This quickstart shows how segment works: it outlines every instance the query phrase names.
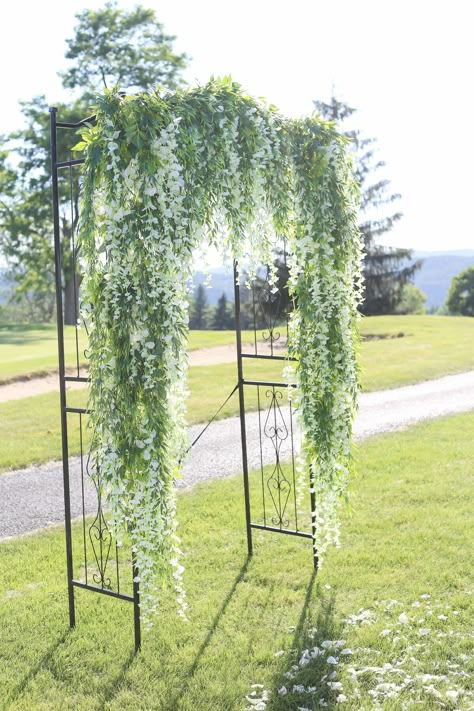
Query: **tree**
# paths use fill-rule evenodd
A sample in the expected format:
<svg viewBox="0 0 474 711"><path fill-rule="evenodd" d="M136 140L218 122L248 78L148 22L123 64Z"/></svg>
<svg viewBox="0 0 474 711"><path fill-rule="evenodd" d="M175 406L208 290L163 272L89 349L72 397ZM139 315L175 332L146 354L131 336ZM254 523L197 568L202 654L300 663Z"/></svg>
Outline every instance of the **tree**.
<svg viewBox="0 0 474 711"><path fill-rule="evenodd" d="M235 320L225 292L223 292L217 303L212 324L214 330L228 330L234 328Z"/></svg>
<svg viewBox="0 0 474 711"><path fill-rule="evenodd" d="M49 320L54 312L54 270L50 181L49 113L45 96L21 103L26 126L3 141L4 148L0 156L0 247L7 261L10 276L16 284L16 297L32 304L31 318ZM67 57L74 60L74 66L62 74L64 87L82 89L78 100L57 107L62 121L75 121L91 113L92 94L99 88L98 76L106 83L120 84L123 89L148 89L156 83L175 88L187 57L172 53L172 37L164 34L162 26L156 19L153 11L139 6L130 11L119 9L116 4L107 3L102 10L80 12L74 38L68 41ZM72 192L68 183L68 175L62 172L60 178L62 274L66 323L74 324L78 306L80 276L75 272L71 239L77 226L78 214L78 175L72 175ZM64 159L70 156L71 135L58 131L58 152Z"/></svg>
<svg viewBox="0 0 474 711"><path fill-rule="evenodd" d="M474 316L474 266L471 266L461 272L456 276L452 280L448 294L446 304L450 312L454 314L459 314L465 316Z"/></svg>
<svg viewBox="0 0 474 711"><path fill-rule="evenodd" d="M208 303L207 301L206 290L203 284L199 284L195 292L195 297L191 305L191 311L189 325L190 329L202 330L206 328Z"/></svg>
<svg viewBox="0 0 474 711"><path fill-rule="evenodd" d="M396 307L395 313L400 314L424 314L426 311L424 305L427 299L427 297L422 290L411 283L405 283L402 289L402 297Z"/></svg>
<svg viewBox="0 0 474 711"><path fill-rule="evenodd" d="M80 89L82 96L92 96L105 87L117 86L129 92L136 90L148 91L159 85L174 89L181 83L181 70L185 68L187 61L186 54L174 54L173 49L174 36L165 34L162 24L158 22L154 10L147 9L140 5L129 11L120 9L115 2L107 2L103 8L96 11L86 10L76 15L78 21L73 38L66 41L68 47L65 57L73 62L71 67L60 74L65 88Z"/></svg>
<svg viewBox="0 0 474 711"><path fill-rule="evenodd" d="M401 195L390 192L390 180L379 177L378 171L385 167L385 162L377 159L375 146L376 138L363 138L358 130L346 130L345 135L352 140L356 175L361 187L361 222L359 226L364 241L365 255L363 268L365 280L365 298L361 310L366 315L394 313L403 296L403 286L412 280L415 272L421 265L421 261L412 262L412 250L388 247L376 244L376 240L389 231L402 218L402 212L395 211L381 218L375 216L380 209L397 202ZM314 105L323 118L342 124L354 114L356 110L333 96L328 103L315 100Z"/></svg>

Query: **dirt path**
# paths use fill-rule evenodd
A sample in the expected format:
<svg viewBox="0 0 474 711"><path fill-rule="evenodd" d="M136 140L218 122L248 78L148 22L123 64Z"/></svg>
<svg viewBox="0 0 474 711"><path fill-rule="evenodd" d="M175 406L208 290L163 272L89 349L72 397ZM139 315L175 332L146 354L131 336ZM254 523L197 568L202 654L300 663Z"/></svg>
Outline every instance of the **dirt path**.
<svg viewBox="0 0 474 711"><path fill-rule="evenodd" d="M32 396L59 391L58 373L51 373L44 376L20 380L6 384L0 384L0 403L21 399ZM236 362L236 351L235 344L224 345L194 350L189 353L189 366L197 366L215 365ZM85 383L68 383L68 388L75 389L86 387ZM270 349L263 344L259 344L259 353L265 354ZM248 352L252 352L252 347L249 345L243 348ZM87 372L83 371L80 376L86 376ZM69 375L76 375L72 371Z"/></svg>

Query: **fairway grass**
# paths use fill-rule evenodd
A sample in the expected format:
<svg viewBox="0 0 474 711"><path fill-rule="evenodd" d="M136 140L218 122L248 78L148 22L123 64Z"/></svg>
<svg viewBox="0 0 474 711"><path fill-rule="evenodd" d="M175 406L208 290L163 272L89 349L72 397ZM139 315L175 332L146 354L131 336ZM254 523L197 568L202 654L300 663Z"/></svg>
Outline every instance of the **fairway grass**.
<svg viewBox="0 0 474 711"><path fill-rule="evenodd" d="M132 609L129 604L77 590L77 627L68 632L64 540L61 528L0 543L0 708L16 711L241 711L250 705L245 695L269 693L267 711L295 711L299 708L332 708L400 711L415 701L419 709L472 709L474 676L474 559L472 555L472 501L474 478L474 413L442 419L368 441L357 452L359 477L354 482L351 513L344 514L342 547L329 553L319 574L313 578L309 542L257 531L253 559L247 563L241 477L206 484L178 496L178 511L186 568L185 579L190 607L188 624L178 620L169 602L165 602L155 628L145 636L142 651L134 658ZM303 650L322 650L318 657L298 664ZM252 501L260 484L256 475L251 475Z"/></svg>
<svg viewBox="0 0 474 711"><path fill-rule="evenodd" d="M382 316L363 318L360 323L361 343L362 384L365 391L396 387L474 368L474 319L465 317L425 316ZM56 329L54 325L0 325L0 383L21 377L27 377L57 370L57 352ZM190 331L188 351L235 343L235 331ZM65 345L66 367L75 368L76 335L74 327L65 327ZM84 330L79 330L79 344L80 364L85 366L86 360L83 355L86 343ZM243 342L253 342L253 332L245 330L242 334Z"/></svg>
<svg viewBox="0 0 474 711"><path fill-rule="evenodd" d="M474 319L465 318L426 316L390 316L361 319L361 376L363 391L369 391L397 387L452 373L465 371L474 368ZM58 394L51 393L0 404L0 472L61 458L61 443ZM234 363L208 366L193 366L189 370L188 424L204 423L213 416L237 383L237 369ZM246 378L282 380L283 362L246 360L244 364ZM191 331L190 348L231 343L235 336L234 332ZM77 416L69 418L70 453L79 453L79 435ZM88 398L85 391L69 391L68 406L85 407ZM238 397L235 393L219 414L219 418L238 415ZM246 397L247 410L256 409L255 389L249 388ZM250 341L249 332L244 332L245 338Z"/></svg>
<svg viewBox="0 0 474 711"><path fill-rule="evenodd" d="M57 370L58 356L56 328L55 324L0 324L0 384L12 381L16 379L43 375ZM235 343L235 331L190 331L188 346L189 351ZM77 367L76 348L76 329L71 326L65 326L64 333L65 357L66 368L73 369ZM87 366L87 360L84 355L84 351L87 347L87 339L84 329L79 329L77 333L77 348L79 356L79 366ZM253 332L243 331L242 335L244 342L253 340Z"/></svg>
<svg viewBox="0 0 474 711"><path fill-rule="evenodd" d="M372 391L397 387L474 369L474 318L438 316L381 316L364 318L361 322L361 382L363 391Z"/></svg>

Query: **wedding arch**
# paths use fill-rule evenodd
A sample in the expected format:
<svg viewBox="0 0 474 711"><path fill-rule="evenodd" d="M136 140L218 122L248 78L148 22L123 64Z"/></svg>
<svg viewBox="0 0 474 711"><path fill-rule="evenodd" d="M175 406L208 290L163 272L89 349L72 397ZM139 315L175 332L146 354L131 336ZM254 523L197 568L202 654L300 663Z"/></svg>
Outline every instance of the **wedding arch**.
<svg viewBox="0 0 474 711"><path fill-rule="evenodd" d="M136 647L140 645L140 619L149 626L159 605L158 589L174 589L179 614L187 614L182 562L175 513L175 487L188 446L185 414L189 283L193 273L193 254L202 245L211 245L234 264L238 376L248 548L252 553L252 527L311 537L315 564L339 537L338 509L346 494L351 466L350 442L358 388L356 320L362 291L360 238L357 228L358 193L345 140L333 125L316 116L298 119L283 118L274 108L248 96L228 78L192 90L126 96L113 89L98 98L96 114L75 124L57 121L56 109L51 109L53 203L70 624L75 625L74 586L93 590L134 602ZM288 317L287 354L275 354L276 318L271 314L268 326L270 353L251 353L243 352L239 321L242 266L250 290L261 265L267 265L266 298L271 301L279 291L272 252L283 244L289 270L288 292L293 306ZM251 520L245 421L245 385L267 388L275 419L269 427L276 463L272 481L277 516L258 524ZM88 333L89 375L80 374L77 342L77 374L67 375L64 347L61 272L61 170L66 172L71 192L71 222L79 227L71 234L74 265L82 274L80 314ZM299 454L293 453L293 423L291 429L294 507L298 483L311 495L311 532L289 527L285 514L290 488L281 466L281 442L289 434L277 422L283 389L293 413L297 411L302 440ZM69 414L80 415L84 581L74 577L68 437ZM285 365L281 382L244 378L244 358L279 358ZM88 379L90 396L87 409L68 407L66 383ZM128 541L133 561L133 593L120 591L120 548ZM67 160L59 160L57 129L80 130L81 139ZM86 523L84 480L88 473L95 485L98 504L95 520ZM112 550L116 553L117 589L113 589L106 570ZM82 421L87 415L92 434L89 455L83 450ZM79 165L81 172L80 210L77 216L73 171ZM88 550L99 570L88 580Z"/></svg>

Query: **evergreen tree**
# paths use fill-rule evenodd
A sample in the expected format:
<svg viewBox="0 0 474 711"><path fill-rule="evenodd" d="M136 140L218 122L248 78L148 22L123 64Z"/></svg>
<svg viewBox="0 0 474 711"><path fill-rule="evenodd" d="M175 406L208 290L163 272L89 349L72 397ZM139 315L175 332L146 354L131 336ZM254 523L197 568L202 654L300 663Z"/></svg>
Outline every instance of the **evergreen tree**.
<svg viewBox="0 0 474 711"><path fill-rule="evenodd" d="M229 303L225 292L223 292L217 303L212 324L214 330L229 330L234 328L235 323L235 319L232 311L232 307Z"/></svg>
<svg viewBox="0 0 474 711"><path fill-rule="evenodd" d="M191 308L189 324L190 329L202 330L206 328L207 322L207 315L208 305L206 293L206 290L203 284L199 284L195 292L195 297L192 303Z"/></svg>
<svg viewBox="0 0 474 711"><path fill-rule="evenodd" d="M0 158L0 248L7 261L10 276L17 285L16 296L34 304L34 318L51 319L54 308L54 254L52 236L51 182L48 107L44 95L23 103L22 109L27 127L3 140L3 148ZM119 9L116 3L107 3L101 10L80 12L74 37L68 41L67 57L74 63L61 75L66 88L79 90L79 99L57 108L61 121L76 121L92 113L91 100L97 90L115 85L126 91L139 89L146 90L157 84L174 89L180 81L180 73L186 62L185 55L175 54L172 49L173 38L165 34L153 11L138 6L131 10ZM65 171L60 176L60 213L65 323L74 324L78 306L80 276L74 272L71 237L78 221L78 174L73 175L72 206ZM71 133L58 130L58 152L61 160L70 157L70 148L75 141Z"/></svg>
<svg viewBox="0 0 474 711"><path fill-rule="evenodd" d="M366 315L394 313L403 297L403 286L412 280L415 272L421 265L421 261L413 262L411 249L387 247L376 243L377 238L391 230L395 223L401 219L402 213L396 210L381 218L376 219L374 215L379 209L397 202L401 195L390 192L390 180L379 177L379 170L385 167L385 162L376 158L376 138L363 138L358 130L348 130L344 132L352 141L356 174L361 187L361 219L360 228L365 248L364 268L365 286L365 298L361 310ZM323 118L342 124L355 113L356 109L332 96L329 103L315 101L314 105Z"/></svg>

